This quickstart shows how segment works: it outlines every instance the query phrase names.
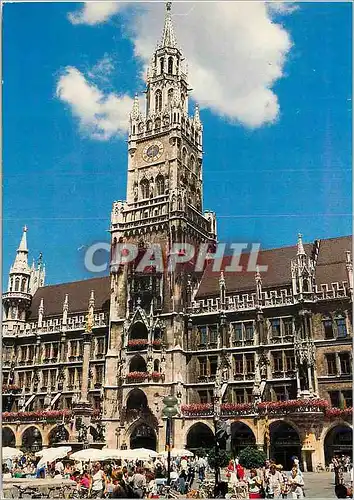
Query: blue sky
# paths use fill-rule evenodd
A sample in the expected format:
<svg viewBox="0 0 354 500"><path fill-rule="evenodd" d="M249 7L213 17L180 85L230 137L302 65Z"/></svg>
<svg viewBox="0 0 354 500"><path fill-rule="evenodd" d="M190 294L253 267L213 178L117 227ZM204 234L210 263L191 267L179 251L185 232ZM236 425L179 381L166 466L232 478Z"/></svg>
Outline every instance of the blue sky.
<svg viewBox="0 0 354 500"><path fill-rule="evenodd" d="M22 227L27 224L30 256L36 257L42 251L47 268L47 284L78 280L90 276L83 266L84 247L98 241L109 241L108 230L112 201L125 198L127 158L125 136L120 134L99 140L82 128L70 105L56 95L57 83L69 65L87 76L104 57L110 61L109 78L102 74L91 77L103 92L132 96L145 87L139 76L142 69L141 59L134 57L134 40L131 33L139 4L99 24L74 24L67 19L69 13L82 8L80 3L15 3L3 5L3 153L4 283L21 236ZM276 122L250 127L244 112L236 109L234 119L226 118L206 102L202 107L201 116L204 127L204 208L217 211L219 241L260 242L263 248L295 244L298 232L303 232L305 241L351 234L351 116L352 104L351 3L301 3L296 10L275 20L293 41L282 66L282 77L273 82L272 92L276 95L280 110ZM183 30L183 17L174 19L177 34ZM153 30L152 37L158 40L161 27ZM236 62L232 72L243 72ZM185 56L188 61L188 49L183 47Z"/></svg>

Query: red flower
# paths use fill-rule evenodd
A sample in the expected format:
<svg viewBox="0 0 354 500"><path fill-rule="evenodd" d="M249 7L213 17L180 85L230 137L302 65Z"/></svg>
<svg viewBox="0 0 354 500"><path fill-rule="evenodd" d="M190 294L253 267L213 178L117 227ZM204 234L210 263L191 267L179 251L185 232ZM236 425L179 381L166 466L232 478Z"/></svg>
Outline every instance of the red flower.
<svg viewBox="0 0 354 500"><path fill-rule="evenodd" d="M212 414L211 413L213 409L213 405L210 403L199 403L197 404L190 404L182 405L181 408L182 413L188 415L208 414Z"/></svg>
<svg viewBox="0 0 354 500"><path fill-rule="evenodd" d="M133 339L128 341L128 347L143 346L148 344L148 340L146 339Z"/></svg>
<svg viewBox="0 0 354 500"><path fill-rule="evenodd" d="M148 373L146 372L140 372L134 371L136 372L131 372L126 375L127 379L132 380L143 380L147 378L148 377Z"/></svg>
<svg viewBox="0 0 354 500"><path fill-rule="evenodd" d="M22 421L39 420L55 420L63 418L68 417L72 414L71 410L52 410L48 411L42 410L37 411L17 412L4 412L2 415L3 420L10 421L14 421L18 420Z"/></svg>
<svg viewBox="0 0 354 500"><path fill-rule="evenodd" d="M159 372L155 372L157 371L153 372L152 373L152 378L158 379L163 377L163 374Z"/></svg>

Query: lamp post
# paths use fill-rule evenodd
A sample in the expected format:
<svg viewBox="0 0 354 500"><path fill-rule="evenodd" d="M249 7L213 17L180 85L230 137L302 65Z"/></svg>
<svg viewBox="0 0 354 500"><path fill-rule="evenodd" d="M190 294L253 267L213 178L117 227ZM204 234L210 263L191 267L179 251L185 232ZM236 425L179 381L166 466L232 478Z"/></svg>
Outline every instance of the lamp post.
<svg viewBox="0 0 354 500"><path fill-rule="evenodd" d="M177 397L171 395L164 398L163 402L165 406L162 411L163 414L166 418L166 437L167 459L168 464L167 477L167 485L170 485L171 465L171 438L172 422L172 418L178 414L178 410L176 406L178 403Z"/></svg>

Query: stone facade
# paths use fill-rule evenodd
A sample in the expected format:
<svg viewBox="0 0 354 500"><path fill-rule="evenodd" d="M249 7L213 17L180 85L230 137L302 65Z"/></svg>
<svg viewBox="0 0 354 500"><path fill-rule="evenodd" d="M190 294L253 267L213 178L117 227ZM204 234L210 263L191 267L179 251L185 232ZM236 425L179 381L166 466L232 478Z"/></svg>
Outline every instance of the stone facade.
<svg viewBox="0 0 354 500"><path fill-rule="evenodd" d="M179 414L173 421L173 445L178 448L212 447L215 415L230 422L232 448L237 454L247 443L264 448L268 454L288 466L291 455L301 455L304 469L312 469L326 462L335 451L349 451L351 446L352 286L351 237L315 241L304 245L300 234L295 246L259 252L256 272L247 272L250 254L243 254L240 261L241 272L227 271L231 258L219 259L219 270L213 271L214 259L208 262L201 273L186 263L172 270L151 266L140 272L137 264L149 245L159 243L166 258L173 252L183 256L187 244L206 248L211 254L216 244L216 218L214 212L202 212L202 125L197 106L192 117L188 115L188 91L187 72L175 37L168 2L162 39L152 59L147 78L146 113L142 112L136 97L131 114L128 147L127 201L114 202L111 217L112 266L108 277L44 287L44 267L41 258L36 266L29 267L25 228L15 261L10 271L8 291L3 295L3 443L34 449L61 441L84 442L77 423L84 421L89 432L85 439L92 444L119 447L144 446L163 450L165 443L165 422L162 416L163 396L177 395ZM115 259L119 247L133 243L140 249L137 259L130 265L118 265Z"/></svg>

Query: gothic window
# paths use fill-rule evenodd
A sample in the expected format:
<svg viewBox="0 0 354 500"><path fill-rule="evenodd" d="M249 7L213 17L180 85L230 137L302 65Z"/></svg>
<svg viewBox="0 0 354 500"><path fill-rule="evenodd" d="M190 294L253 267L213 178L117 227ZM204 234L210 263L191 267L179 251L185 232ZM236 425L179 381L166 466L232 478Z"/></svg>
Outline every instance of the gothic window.
<svg viewBox="0 0 354 500"><path fill-rule="evenodd" d="M309 292L309 283L307 279L304 279L303 284L303 291L306 292L304 293Z"/></svg>
<svg viewBox="0 0 354 500"><path fill-rule="evenodd" d="M185 147L182 150L182 160L183 164L186 164L187 160L187 151Z"/></svg>
<svg viewBox="0 0 354 500"><path fill-rule="evenodd" d="M162 94L161 90L157 89L155 93L155 112L158 112L162 110Z"/></svg>
<svg viewBox="0 0 354 500"><path fill-rule="evenodd" d="M192 154L189 159L189 167L192 172L196 171L195 170L195 158Z"/></svg>
<svg viewBox="0 0 354 500"><path fill-rule="evenodd" d="M274 392L275 400L278 401L283 401L287 400L287 396L285 391L285 387L281 386L283 387L276 387L274 388Z"/></svg>
<svg viewBox="0 0 354 500"><path fill-rule="evenodd" d="M327 371L328 375L337 375L336 361L336 357L335 353L329 353L331 354L326 354L327 367Z"/></svg>
<svg viewBox="0 0 354 500"><path fill-rule="evenodd" d="M138 126L138 129L139 133L142 133L144 129L144 126L142 122L140 122Z"/></svg>
<svg viewBox="0 0 354 500"><path fill-rule="evenodd" d="M249 354L251 355L246 355L246 369L247 373L254 373L255 369L254 354Z"/></svg>
<svg viewBox="0 0 354 500"><path fill-rule="evenodd" d="M234 396L237 404L241 404L244 403L244 389L238 389L234 391Z"/></svg>
<svg viewBox="0 0 354 500"><path fill-rule="evenodd" d="M11 277L10 282L10 291L13 291L13 280Z"/></svg>
<svg viewBox="0 0 354 500"><path fill-rule="evenodd" d="M207 360L205 357L201 357L200 359L199 357L199 375L200 377L207 376Z"/></svg>
<svg viewBox="0 0 354 500"><path fill-rule="evenodd" d="M96 384L102 384L103 378L103 366L101 365L96 365L96 374L95 381L96 379Z"/></svg>
<svg viewBox="0 0 354 500"><path fill-rule="evenodd" d="M273 362L274 370L275 372L279 372L283 371L283 358L281 350L273 353Z"/></svg>
<svg viewBox="0 0 354 500"><path fill-rule="evenodd" d="M154 362L154 370L155 372L159 372L159 368L160 368L159 366L159 362L160 361L156 360Z"/></svg>
<svg viewBox="0 0 354 500"><path fill-rule="evenodd" d="M345 352L347 353L340 353L339 355L340 359L341 373L343 375L347 375L351 374L351 365L349 353Z"/></svg>
<svg viewBox="0 0 354 500"><path fill-rule="evenodd" d="M147 366L145 361L143 357L138 355L137 355L133 357L130 363L129 370L130 373L135 372L147 372Z"/></svg>
<svg viewBox="0 0 354 500"><path fill-rule="evenodd" d="M219 358L212 356L214 357L209 358L210 362L210 375L215 376L217 371L218 359Z"/></svg>
<svg viewBox="0 0 354 500"><path fill-rule="evenodd" d="M170 88L168 91L168 104L170 105L172 103L173 95L174 91L173 88Z"/></svg>
<svg viewBox="0 0 354 500"><path fill-rule="evenodd" d="M342 391L343 400L346 408L352 408L353 399L353 395L351 390L346 390Z"/></svg>
<svg viewBox="0 0 354 500"><path fill-rule="evenodd" d="M339 408L338 407L340 406L340 395L339 391L330 391L329 394L332 408L333 407Z"/></svg>
<svg viewBox="0 0 354 500"><path fill-rule="evenodd" d="M240 355L236 355L234 356L234 360L235 374L239 375L243 374L243 358L242 354Z"/></svg>
<svg viewBox="0 0 354 500"><path fill-rule="evenodd" d="M173 121L175 124L177 120L177 116L175 112L173 115Z"/></svg>
<svg viewBox="0 0 354 500"><path fill-rule="evenodd" d="M24 292L25 290L26 283L26 279L24 277L22 280L21 287L21 291Z"/></svg>
<svg viewBox="0 0 354 500"><path fill-rule="evenodd" d="M280 320L278 319L275 319L271 320L271 331L272 337L280 337L281 335Z"/></svg>
<svg viewBox="0 0 354 500"><path fill-rule="evenodd" d="M209 342L212 344L217 344L218 332L217 324L209 327Z"/></svg>
<svg viewBox="0 0 354 500"><path fill-rule="evenodd" d="M233 326L234 332L234 336L233 341L236 342L241 342L242 340L242 323L235 323Z"/></svg>
<svg viewBox="0 0 354 500"><path fill-rule="evenodd" d="M160 58L160 73L161 75L164 71L164 58Z"/></svg>
<svg viewBox="0 0 354 500"><path fill-rule="evenodd" d="M285 336L289 336L293 335L293 323L292 318L286 318L282 320L284 321L283 322L284 334Z"/></svg>
<svg viewBox="0 0 354 500"><path fill-rule="evenodd" d="M158 175L156 178L156 182L157 194L159 196L164 194L164 178L162 175Z"/></svg>
<svg viewBox="0 0 354 500"><path fill-rule="evenodd" d="M245 323L245 340L248 341L253 340L254 336L254 329L253 322L249 322Z"/></svg>
<svg viewBox="0 0 354 500"><path fill-rule="evenodd" d="M15 291L19 291L20 287L20 278L16 278L15 281Z"/></svg>
<svg viewBox="0 0 354 500"><path fill-rule="evenodd" d="M295 364L295 359L294 352L292 351L287 351L285 355L286 357L286 370L289 371L294 371L296 367Z"/></svg>
<svg viewBox="0 0 354 500"><path fill-rule="evenodd" d="M346 337L347 335L347 330L346 325L345 318L337 318L336 320L337 332L337 336L340 338Z"/></svg>
<svg viewBox="0 0 354 500"><path fill-rule="evenodd" d="M160 129L161 127L161 120L160 118L156 118L155 123L155 129Z"/></svg>
<svg viewBox="0 0 354 500"><path fill-rule="evenodd" d="M325 337L325 339L330 339L334 337L333 330L333 323L331 318L327 318L323 320L323 325Z"/></svg>
<svg viewBox="0 0 354 500"><path fill-rule="evenodd" d="M168 62L168 74L172 74L173 72L173 58L171 57L169 57Z"/></svg>
<svg viewBox="0 0 354 500"><path fill-rule="evenodd" d="M136 129L135 125L133 125L132 130L133 135L135 135L135 131Z"/></svg>
<svg viewBox="0 0 354 500"><path fill-rule="evenodd" d="M141 189L141 193L142 199L143 199L149 198L149 183L147 179L143 179L140 184Z"/></svg>
<svg viewBox="0 0 354 500"><path fill-rule="evenodd" d="M147 131L151 131L152 129L152 122L149 120L146 125Z"/></svg>
<svg viewBox="0 0 354 500"><path fill-rule="evenodd" d="M207 331L206 326L201 326L199 329L199 345L204 345L204 347L207 343Z"/></svg>

